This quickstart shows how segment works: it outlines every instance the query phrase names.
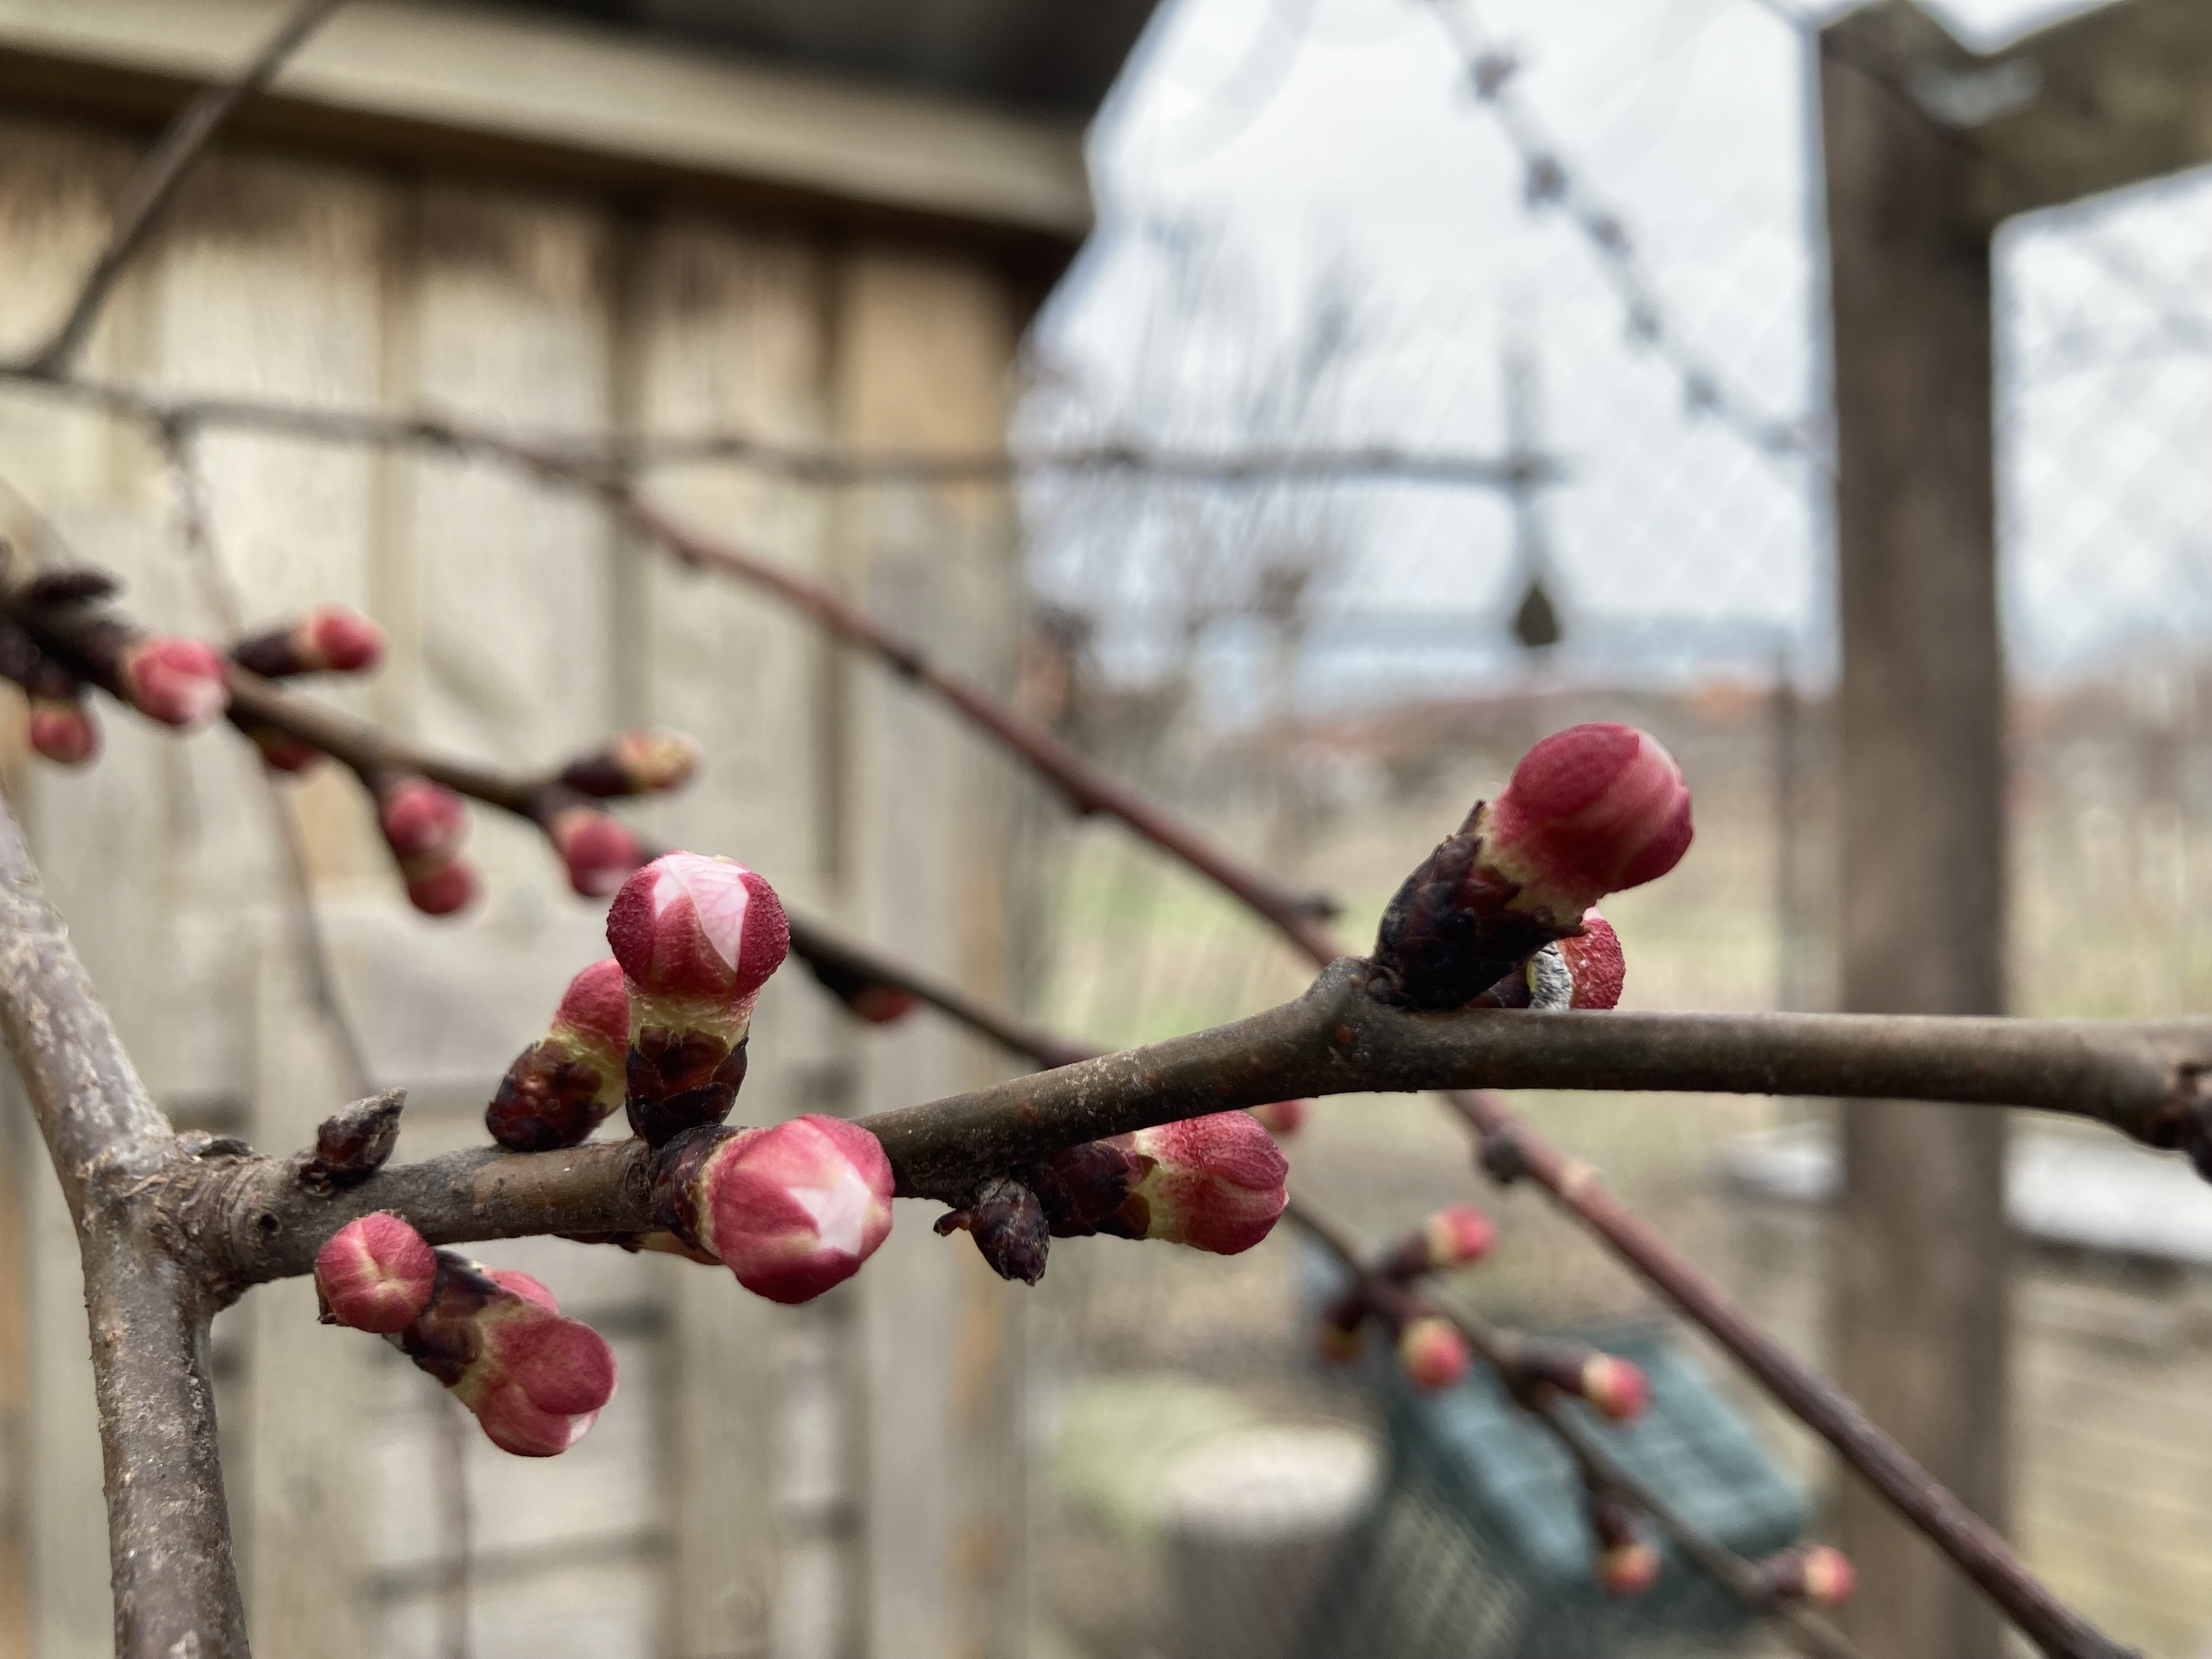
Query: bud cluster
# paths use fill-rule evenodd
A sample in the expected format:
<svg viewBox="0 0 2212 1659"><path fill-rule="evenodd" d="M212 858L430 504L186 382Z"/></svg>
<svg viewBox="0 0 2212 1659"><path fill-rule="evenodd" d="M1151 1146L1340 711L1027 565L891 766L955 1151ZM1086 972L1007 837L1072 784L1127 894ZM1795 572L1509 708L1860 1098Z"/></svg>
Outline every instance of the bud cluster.
<svg viewBox="0 0 2212 1659"><path fill-rule="evenodd" d="M386 772L368 780L375 800L380 827L403 876L410 903L428 915L446 915L463 908L475 898L479 883L474 868L459 855L469 827L465 805L458 793L416 773Z"/></svg>
<svg viewBox="0 0 2212 1659"><path fill-rule="evenodd" d="M759 991L788 952L788 923L776 893L765 879L732 860L679 852L658 858L624 881L610 908L606 938L626 977L629 1019L626 1073L628 1115L632 1130L658 1147L688 1128L720 1123L731 1111L745 1070L745 1040Z"/></svg>
<svg viewBox="0 0 2212 1659"><path fill-rule="evenodd" d="M672 1139L655 1160L653 1192L655 1219L690 1249L726 1266L745 1288L780 1304L805 1303L853 1275L891 1231L894 1177L888 1158L874 1136L857 1125L824 1115L806 1115L768 1127L730 1130L712 1125L694 1127Z"/></svg>
<svg viewBox="0 0 2212 1659"><path fill-rule="evenodd" d="M616 1365L611 1348L590 1327L561 1316L552 1292L530 1274L483 1267L451 1251L434 1250L400 1217L380 1212L349 1224L326 1243L316 1261L315 1276L325 1321L384 1335L468 1407L494 1443L517 1455L550 1456L565 1450L588 1430L615 1391Z"/></svg>
<svg viewBox="0 0 2212 1659"><path fill-rule="evenodd" d="M1462 1007L1492 991L1549 944L1586 935L1589 908L1602 895L1656 879L1679 862L1692 836L1689 794L1675 762L1650 735L1622 725L1596 724L1571 727L1540 741L1523 757L1498 799L1483 804L1409 876L1384 913L1373 958L1373 993L1394 1005L1425 1011ZM1572 987L1561 1004L1557 988L1546 988L1546 1006L1604 1006L1620 993L1617 939L1608 958L1603 940L1561 961ZM1499 992L1493 1006L1529 1006L1538 985Z"/></svg>
<svg viewBox="0 0 2212 1659"><path fill-rule="evenodd" d="M1411 1281L1426 1273L1468 1266L1486 1255L1495 1242L1496 1226L1486 1216L1468 1206L1448 1206L1382 1251L1370 1269L1325 1309L1316 1337L1322 1357L1337 1364L1351 1360L1359 1353L1363 1325L1371 1317L1390 1331L1399 1366L1414 1385L1427 1391L1449 1387L1462 1380L1472 1364L1473 1354L1464 1334L1453 1323L1433 1312L1411 1289Z"/></svg>

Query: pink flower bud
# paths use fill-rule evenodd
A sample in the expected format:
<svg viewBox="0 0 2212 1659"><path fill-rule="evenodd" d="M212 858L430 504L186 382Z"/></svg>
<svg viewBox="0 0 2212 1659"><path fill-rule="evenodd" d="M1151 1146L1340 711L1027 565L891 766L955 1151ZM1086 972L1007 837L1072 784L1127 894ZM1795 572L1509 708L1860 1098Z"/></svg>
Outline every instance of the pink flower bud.
<svg viewBox="0 0 2212 1659"><path fill-rule="evenodd" d="M294 630L303 672L364 672L381 663L387 646L385 633L374 622L344 607L327 604L313 608Z"/></svg>
<svg viewBox="0 0 2212 1659"><path fill-rule="evenodd" d="M1626 1360L1601 1353L1590 1356L1582 1369L1578 1392L1601 1415L1614 1422L1628 1422L1641 1414L1649 1402L1649 1382L1641 1368Z"/></svg>
<svg viewBox="0 0 2212 1659"><path fill-rule="evenodd" d="M583 970L572 980L546 1036L519 1055L502 1079L486 1114L487 1127L497 1144L519 1152L547 1151L580 1144L623 1102L629 1030L628 995L619 964L611 957Z"/></svg>
<svg viewBox="0 0 2212 1659"><path fill-rule="evenodd" d="M1454 1385L1465 1376L1472 1364L1472 1355L1464 1336L1451 1323L1437 1316L1424 1314L1409 1320L1399 1334L1396 1343L1397 1358L1408 1380L1419 1389L1432 1392Z"/></svg>
<svg viewBox="0 0 2212 1659"><path fill-rule="evenodd" d="M781 903L768 882L732 860L679 853L662 856L629 878L610 908L606 935L629 979L631 1038L627 1064L627 1112L634 1131L659 1146L686 1129L721 1121L730 1111L744 1073L744 1042L754 1000L787 951L788 927Z"/></svg>
<svg viewBox="0 0 2212 1659"><path fill-rule="evenodd" d="M276 771L289 774L301 772L323 757L323 751L294 737L268 726L256 726L249 727L246 734L255 744L265 765Z"/></svg>
<svg viewBox="0 0 2212 1659"><path fill-rule="evenodd" d="M564 1451L586 1432L615 1391L615 1358L603 1338L579 1322L562 1316L550 1292L530 1274L484 1268L451 1252L436 1252L437 1283L428 1307L392 1340L417 1365L445 1384L477 1418L488 1437L501 1449L520 1455L547 1456Z"/></svg>
<svg viewBox="0 0 2212 1659"><path fill-rule="evenodd" d="M662 728L628 731L615 737L605 750L572 763L561 775L559 782L577 793L602 799L670 792L684 786L695 775L702 760L701 744L686 734Z"/></svg>
<svg viewBox="0 0 2212 1659"><path fill-rule="evenodd" d="M100 730L89 708L78 699L52 699L33 696L28 706L28 738L33 750L42 757L58 764L73 766L87 763L96 757L101 745Z"/></svg>
<svg viewBox="0 0 2212 1659"><path fill-rule="evenodd" d="M1601 1010L1616 1007L1625 982L1625 957L1617 933L1594 907L1583 913L1582 934L1564 937L1556 943L1572 981L1571 1008Z"/></svg>
<svg viewBox="0 0 2212 1659"><path fill-rule="evenodd" d="M1304 1098L1293 1098L1264 1104L1249 1109L1252 1117L1279 1140L1295 1135L1303 1126L1312 1106L1312 1101Z"/></svg>
<svg viewBox="0 0 2212 1659"><path fill-rule="evenodd" d="M575 892L586 897L605 897L617 891L642 862L642 847L638 836L623 823L594 807L578 805L556 811L547 824L547 833L562 858L569 883Z"/></svg>
<svg viewBox="0 0 2212 1659"><path fill-rule="evenodd" d="M665 1152L655 1188L658 1218L721 1260L746 1288L775 1302L794 1304L807 1301L852 1276L891 1231L894 1176L879 1142L859 1126L823 1115L807 1115L769 1127L728 1132L697 1130Z"/></svg>
<svg viewBox="0 0 2212 1659"><path fill-rule="evenodd" d="M1595 1577L1600 1588L1608 1595L1630 1599L1647 1594L1656 1583L1662 1566L1657 1550L1638 1538L1602 1550L1595 1565Z"/></svg>
<svg viewBox="0 0 2212 1659"><path fill-rule="evenodd" d="M238 641L231 648L231 658L242 667L266 678L281 679L309 673L365 672L379 665L386 652L386 636L377 624L343 606L319 605L289 624Z"/></svg>
<svg viewBox="0 0 2212 1659"><path fill-rule="evenodd" d="M222 655L204 641L180 635L153 635L133 639L122 648L116 670L118 693L142 714L160 722L183 728L198 727L218 715L228 702L228 665Z"/></svg>
<svg viewBox="0 0 2212 1659"><path fill-rule="evenodd" d="M1644 1595L1656 1584L1662 1567L1658 1553L1644 1540L1636 1512L1615 1489L1601 1488L1589 1493L1589 1518L1599 1547L1594 1574L1600 1586L1608 1595L1626 1597Z"/></svg>
<svg viewBox="0 0 2212 1659"><path fill-rule="evenodd" d="M418 860L427 863L444 863L456 853L466 836L467 818L464 804L457 793L416 774L392 774L379 781L375 789L380 824L392 853L404 863Z"/></svg>
<svg viewBox="0 0 2212 1659"><path fill-rule="evenodd" d="M1480 823L1484 864L1520 889L1509 905L1565 933L1601 895L1647 883L1672 869L1687 849L1692 833L1689 793L1674 758L1649 734L1620 724L1600 723L1573 726L1540 741L1522 758L1504 791L1486 808Z"/></svg>
<svg viewBox="0 0 2212 1659"><path fill-rule="evenodd" d="M1801 1601L1819 1608L1836 1607L1849 1599L1856 1588L1856 1571L1847 1557L1831 1547L1817 1544L1780 1553L1759 1565L1759 1578L1767 1595L1780 1601Z"/></svg>
<svg viewBox="0 0 2212 1659"><path fill-rule="evenodd" d="M411 905L424 915L442 916L457 913L473 902L479 890L479 880L474 867L461 859L452 859L423 864L420 868L402 866L406 878L405 893Z"/></svg>
<svg viewBox="0 0 2212 1659"><path fill-rule="evenodd" d="M1552 1388L1585 1399L1599 1413L1613 1421L1627 1421L1640 1414L1649 1402L1649 1382L1644 1371L1632 1362L1596 1352L1577 1343L1540 1337L1521 1339L1510 1368L1522 1384Z"/></svg>
<svg viewBox="0 0 2212 1659"><path fill-rule="evenodd" d="M431 1303L437 1263L432 1249L409 1223L396 1214L378 1212L349 1223L328 1239L316 1257L314 1276L325 1321L376 1334L392 1334L404 1328Z"/></svg>
<svg viewBox="0 0 2212 1659"><path fill-rule="evenodd" d="M1426 1249L1427 1266L1433 1271L1469 1265L1487 1255L1498 1236L1495 1224L1485 1214L1469 1206L1454 1204L1435 1212L1424 1223L1422 1233Z"/></svg>
<svg viewBox="0 0 2212 1659"><path fill-rule="evenodd" d="M1237 1254L1266 1238L1287 1201L1285 1160L1267 1132L1246 1112L1234 1110L1159 1126L1108 1143L1124 1147L1135 1162L1134 1179L1115 1217L1116 1230L1135 1237L1164 1239L1219 1254Z"/></svg>
<svg viewBox="0 0 2212 1659"><path fill-rule="evenodd" d="M633 997L651 1003L681 1002L692 1011L725 1014L745 1006L783 961L788 947L788 926L780 901L768 881L731 860L678 852L660 856L628 878L617 895L606 923L609 943L631 982Z"/></svg>

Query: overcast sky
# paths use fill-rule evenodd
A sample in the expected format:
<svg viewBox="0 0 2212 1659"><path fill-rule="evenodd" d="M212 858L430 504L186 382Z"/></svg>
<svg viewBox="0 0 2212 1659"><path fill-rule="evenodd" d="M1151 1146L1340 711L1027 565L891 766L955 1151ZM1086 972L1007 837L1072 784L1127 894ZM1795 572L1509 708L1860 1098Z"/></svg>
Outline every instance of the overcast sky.
<svg viewBox="0 0 2212 1659"><path fill-rule="evenodd" d="M1492 452L1504 441L1499 351L1510 318L1541 361L1547 435L1574 475L1550 501L1547 526L1571 653L1664 665L1759 654L1786 636L1818 661L1826 590L1814 487L1803 463L1763 455L1711 420L1687 416L1679 367L1634 345L1589 244L1559 217L1523 209L1522 166L1470 84L1431 0L1178 0L1165 9L1093 137L1103 231L1040 328L1043 362L1062 378L1039 393L1031 416L1138 428L1195 443L1270 434ZM2009 234L2002 266L2014 427L2005 453L2014 652L2026 669L2078 667L2148 631L2185 639L2212 629L2206 549L2212 196L2197 179ZM1753 409L1794 418L1817 401L1814 205L1808 191L1807 64L1803 38L1758 0L1484 0L1469 13L1522 62L1517 89L1580 184L1618 214L1674 329ZM1310 698L1368 697L1507 672L1501 618L1520 591L1509 517L1495 498L1462 489L1345 488L1282 501L1114 514L1115 535L1071 533L1081 514L1040 513L1042 580L1139 610L1165 592L1160 573L1197 518L1284 527L1309 519L1336 549L1321 580L1335 610L1368 620L1325 644L1307 675ZM1350 319L1350 341L1300 416L1267 398L1333 299ZM1976 0L1948 9L1960 32L1984 47L2079 6Z"/></svg>

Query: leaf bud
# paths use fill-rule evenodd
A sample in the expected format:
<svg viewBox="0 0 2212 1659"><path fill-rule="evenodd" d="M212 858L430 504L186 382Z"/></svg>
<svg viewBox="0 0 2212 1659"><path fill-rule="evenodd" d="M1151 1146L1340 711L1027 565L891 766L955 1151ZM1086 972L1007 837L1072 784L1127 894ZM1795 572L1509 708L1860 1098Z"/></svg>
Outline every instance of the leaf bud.
<svg viewBox="0 0 2212 1659"><path fill-rule="evenodd" d="M988 1264L1003 1279L1036 1285L1043 1276L1048 1258L1049 1224L1037 1195L1020 1180L1004 1175L986 1178L963 1205L949 1212L933 1224L939 1237L958 1231L968 1231Z"/></svg>

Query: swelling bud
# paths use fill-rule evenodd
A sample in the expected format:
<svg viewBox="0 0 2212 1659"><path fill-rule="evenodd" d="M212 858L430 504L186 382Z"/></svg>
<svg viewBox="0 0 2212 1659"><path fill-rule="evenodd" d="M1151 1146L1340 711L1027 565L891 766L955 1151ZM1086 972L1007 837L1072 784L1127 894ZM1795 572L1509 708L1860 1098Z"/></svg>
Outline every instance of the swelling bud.
<svg viewBox="0 0 2212 1659"><path fill-rule="evenodd" d="M611 957L582 970L570 981L545 1036L525 1049L511 1064L486 1112L486 1126L497 1144L516 1152L548 1151L580 1144L623 1103L629 1004L620 964Z"/></svg>
<svg viewBox="0 0 2212 1659"><path fill-rule="evenodd" d="M423 1313L389 1340L450 1390L477 1418L492 1443L516 1455L550 1456L565 1450L582 1437L615 1392L617 1376L614 1356L603 1338L581 1322L561 1316L551 1293L533 1277L509 1271L487 1269L450 1251L438 1251L435 1291Z"/></svg>
<svg viewBox="0 0 2212 1659"><path fill-rule="evenodd" d="M410 1323L431 1302L437 1263L434 1251L410 1224L394 1213L379 1212L345 1224L326 1242L317 1255L313 1269L322 1321L384 1335L397 1333Z"/></svg>
<svg viewBox="0 0 2212 1659"><path fill-rule="evenodd" d="M163 724L186 729L199 727L222 713L228 701L228 666L222 656L205 642L181 635L155 635L137 637L123 646L115 664L118 694L140 713Z"/></svg>
<svg viewBox="0 0 2212 1659"><path fill-rule="evenodd" d="M1425 1391L1436 1391L1452 1386L1462 1379L1471 1367L1472 1355L1464 1336L1447 1321L1437 1316L1422 1314L1408 1320L1399 1333L1395 1347L1400 1365L1411 1382Z"/></svg>
<svg viewBox="0 0 2212 1659"><path fill-rule="evenodd" d="M1518 763L1505 790L1480 814L1479 827L1489 869L1517 890L1508 905L1561 933L1572 931L1598 897L1651 881L1670 871L1687 850L1692 834L1689 791L1672 756L1648 733L1624 725L1600 723L1572 726L1538 742Z"/></svg>
<svg viewBox="0 0 2212 1659"><path fill-rule="evenodd" d="M678 852L658 858L624 881L610 908L606 937L627 978L630 1018L627 1071L627 1111L632 1129L656 1147L687 1129L720 1121L731 1109L744 1073L744 1042L757 995L788 951L788 925L780 901L767 880L730 860Z"/></svg>
<svg viewBox="0 0 2212 1659"><path fill-rule="evenodd" d="M581 896L601 899L617 892L642 862L642 846L638 836L625 825L592 805L572 805L556 810L546 821L546 833L563 860L565 872L573 890Z"/></svg>
<svg viewBox="0 0 2212 1659"><path fill-rule="evenodd" d="M851 1277L890 1232L894 1178L888 1158L874 1136L855 1125L828 1116L808 1115L768 1127L740 1130L696 1129L671 1144L657 1161L654 1182L655 1218L682 1238L722 1261L747 1289L780 1304L805 1303Z"/></svg>
<svg viewBox="0 0 2212 1659"><path fill-rule="evenodd" d="M558 783L577 793L599 799L670 792L686 785L696 773L703 756L700 744L686 734L661 727L624 732L616 736L603 750L573 762L561 774Z"/></svg>
<svg viewBox="0 0 2212 1659"><path fill-rule="evenodd" d="M100 745L100 732L90 708L78 698L52 698L33 696L28 706L27 738L33 750L43 758L62 766L84 765L97 757Z"/></svg>

